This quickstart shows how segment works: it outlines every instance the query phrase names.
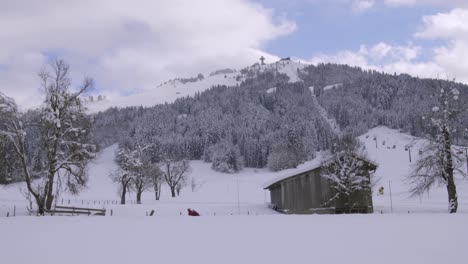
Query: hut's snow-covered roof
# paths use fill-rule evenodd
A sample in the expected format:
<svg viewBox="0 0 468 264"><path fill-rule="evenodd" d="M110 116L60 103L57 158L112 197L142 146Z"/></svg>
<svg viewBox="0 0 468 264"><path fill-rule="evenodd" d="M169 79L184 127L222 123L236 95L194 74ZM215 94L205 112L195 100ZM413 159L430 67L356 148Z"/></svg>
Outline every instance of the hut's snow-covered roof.
<svg viewBox="0 0 468 264"><path fill-rule="evenodd" d="M283 170L278 172L276 177L264 183L263 186L264 189L267 189L272 185L278 182L286 179L303 173L309 171L316 169L320 167L322 163L322 158L323 157L319 156L318 157L312 160L300 165L296 168L289 169Z"/></svg>
<svg viewBox="0 0 468 264"><path fill-rule="evenodd" d="M288 169L277 172L277 176L274 178L264 183L262 187L265 189L267 189L276 183L282 181L291 177L294 177L300 174L317 169L322 165L324 161L331 158L327 153L319 153L316 158L310 161L304 163L300 165L296 168ZM362 160L367 163L373 165L371 166L378 167L375 163L363 157L356 155L357 158Z"/></svg>

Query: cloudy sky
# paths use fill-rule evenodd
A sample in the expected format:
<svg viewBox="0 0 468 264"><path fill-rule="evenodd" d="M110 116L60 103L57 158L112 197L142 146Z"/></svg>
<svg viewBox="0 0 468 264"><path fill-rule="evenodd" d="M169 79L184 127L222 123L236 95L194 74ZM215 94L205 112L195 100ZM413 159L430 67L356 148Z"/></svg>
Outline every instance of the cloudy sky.
<svg viewBox="0 0 468 264"><path fill-rule="evenodd" d="M63 58L72 66L73 80L78 82L83 76L92 76L97 84L94 93L115 96L124 96L148 89L155 89L157 84L169 78L195 75L200 72L208 72L221 68L239 68L252 64L262 55L271 62L280 57L288 56L313 63L324 62L339 62L392 72L404 72L423 77L453 78L468 84L468 0L196 0L143 0L135 1L113 0L90 0L72 1L50 0L0 0L0 91L15 98L24 107L37 105L40 101L39 81L36 73L50 60L58 57Z"/></svg>

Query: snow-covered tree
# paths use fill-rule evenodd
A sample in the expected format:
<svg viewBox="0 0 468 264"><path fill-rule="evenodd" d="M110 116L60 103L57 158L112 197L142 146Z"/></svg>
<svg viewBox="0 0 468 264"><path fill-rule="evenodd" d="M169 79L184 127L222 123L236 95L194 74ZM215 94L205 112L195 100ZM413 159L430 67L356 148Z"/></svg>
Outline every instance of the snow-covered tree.
<svg viewBox="0 0 468 264"><path fill-rule="evenodd" d="M69 67L64 61L58 60L51 65L51 72L44 70L40 74L42 88L45 93L45 99L42 107L37 112L37 121L35 125L39 135L28 135L28 124L22 122L23 114L19 112L18 108L13 100L1 94L0 111L4 120L1 123L0 133L12 143L21 165L28 190L35 201L40 215L51 208L54 200L60 192L66 190L76 193L85 186L87 178L86 169L88 162L94 157L95 147L90 142L91 119L87 114L80 97L92 84L91 79L85 79L84 83L78 89L72 90L71 85ZM32 166L41 156L41 166ZM33 171L34 167L42 171ZM35 153L41 153L38 157Z"/></svg>
<svg viewBox="0 0 468 264"><path fill-rule="evenodd" d="M54 184L56 184L56 177L60 177L61 181L66 183L66 187L73 193L76 193L85 185L87 180L86 167L89 161L94 158L95 146L90 143L91 118L87 114L80 97L87 89L91 88L93 84L91 79L85 79L82 85L76 92L72 91L69 67L63 60L56 60L51 66L51 72L45 70L40 73L40 77L42 82L42 88L45 90L46 96L43 107L40 109L42 137L47 156L46 166L47 168L47 176L44 183L42 193L45 199L45 209L51 209L54 198Z"/></svg>
<svg viewBox="0 0 468 264"><path fill-rule="evenodd" d="M345 213L351 213L358 202L355 200L358 193L371 193L371 178L375 169L372 164L368 162L363 151L356 146L354 140L349 141L349 137L343 137L336 141L335 146L341 145L341 147L336 147L334 153L324 159L322 163L321 176L327 180L333 190L334 196L326 203L329 205L341 201L344 205Z"/></svg>
<svg viewBox="0 0 468 264"><path fill-rule="evenodd" d="M114 172L111 176L114 180L116 182L120 183L120 190L122 195L122 199L124 199L125 194L121 192L127 192L127 190L133 190L136 195L136 199L137 203L141 203L141 197L143 192L149 189L153 184L152 176L148 173L154 172L150 170L150 164L145 160L144 155L145 148L138 144L132 145L132 149L122 143L117 152L116 161L119 168L117 172ZM126 189L122 186L124 185L128 188Z"/></svg>
<svg viewBox="0 0 468 264"><path fill-rule="evenodd" d="M291 168L295 168L305 160L305 153L304 153L302 140L295 129L290 129L285 133L281 133L279 137L276 137L276 141L273 145L268 158L268 166L271 170L276 171Z"/></svg>
<svg viewBox="0 0 468 264"><path fill-rule="evenodd" d="M132 172L132 184L131 186L134 190L136 194L136 200L139 205L141 202L141 196L143 192L149 189L153 185L153 181L152 176L148 173L153 173L155 172L147 169L150 165L144 158L145 153L144 152L146 148L141 146L140 144L137 144L134 151L132 153L134 161L131 168Z"/></svg>
<svg viewBox="0 0 468 264"><path fill-rule="evenodd" d="M238 146L232 144L226 141L222 141L222 142L210 147L209 154L210 152L210 159L212 162L212 167L214 170L226 173L235 173L240 171L243 167L243 158L240 153Z"/></svg>
<svg viewBox="0 0 468 264"><path fill-rule="evenodd" d="M26 140L26 134L18 107L13 99L8 97L0 92L0 135L6 142L10 142L17 157L20 161L21 169L23 172L28 191L34 198L40 213L43 213L44 207L44 198L38 191L33 184L33 179L30 167L29 158L27 151Z"/></svg>
<svg viewBox="0 0 468 264"><path fill-rule="evenodd" d="M11 142L0 136L0 184L7 184L17 182L23 180L21 168L21 165L18 159L13 146ZM1 116L0 119L1 121Z"/></svg>
<svg viewBox="0 0 468 264"><path fill-rule="evenodd" d="M453 133L457 131L454 129L460 125L456 123L460 121L457 117L462 113L468 111L467 101L460 100L460 92L458 89L444 86L440 81L440 92L437 98L437 104L433 107L429 117L423 118L432 124L433 130L432 135L428 143L423 147L422 156L415 165L414 172L409 178L413 185L411 191L412 195L421 195L425 192L429 191L433 186L438 184L446 186L448 194L449 213L456 213L458 206L458 200L455 181L455 174L464 175L463 171L457 167L463 163L458 161L463 159L452 149Z"/></svg>
<svg viewBox="0 0 468 264"><path fill-rule="evenodd" d="M120 203L125 205L126 201L126 196L130 189L132 178L129 173L129 172L119 167L119 168L114 171L110 173L109 177L110 177L112 181L118 184L118 190L120 197Z"/></svg>
<svg viewBox="0 0 468 264"><path fill-rule="evenodd" d="M294 154L292 150L287 147L287 145L283 142L278 142L273 145L273 146L268 157L268 162L267 164L268 168L274 171L278 171L290 168L295 168L299 164L295 158L294 160Z"/></svg>

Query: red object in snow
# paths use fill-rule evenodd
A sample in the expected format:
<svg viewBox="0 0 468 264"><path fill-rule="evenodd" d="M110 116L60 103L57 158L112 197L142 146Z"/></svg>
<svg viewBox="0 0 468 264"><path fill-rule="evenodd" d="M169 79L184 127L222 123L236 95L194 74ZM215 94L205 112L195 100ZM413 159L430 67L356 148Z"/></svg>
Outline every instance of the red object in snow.
<svg viewBox="0 0 468 264"><path fill-rule="evenodd" d="M189 208L190 209L187 209L189 217L190 216L200 216L200 214L196 211Z"/></svg>

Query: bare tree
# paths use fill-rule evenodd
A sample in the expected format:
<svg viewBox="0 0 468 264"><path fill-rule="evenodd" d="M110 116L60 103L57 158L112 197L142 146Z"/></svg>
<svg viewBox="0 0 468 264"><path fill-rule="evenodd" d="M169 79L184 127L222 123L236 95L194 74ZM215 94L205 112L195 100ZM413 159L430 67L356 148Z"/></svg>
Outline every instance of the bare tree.
<svg viewBox="0 0 468 264"><path fill-rule="evenodd" d="M160 198L161 192L161 188L164 181L164 179L161 171L157 165L158 164L149 163L144 166L145 173L150 178L152 187L153 187L154 192L155 196L155 200L159 200Z"/></svg>
<svg viewBox="0 0 468 264"><path fill-rule="evenodd" d="M132 179L132 178L128 173L128 172L120 168L110 174L110 176L111 180L119 185L120 203L125 205L126 201L126 194L130 191L130 187Z"/></svg>
<svg viewBox="0 0 468 264"><path fill-rule="evenodd" d="M136 170L132 176L132 183L131 188L135 191L136 195L136 200L138 204L141 204L141 197L144 191L148 190L152 185L153 187L153 180L151 176L152 175L147 174L144 168L145 164L143 164L139 167L135 168Z"/></svg>
<svg viewBox="0 0 468 264"><path fill-rule="evenodd" d="M180 181L179 181L178 185L177 183L175 190L176 188L176 195L179 196L180 196L180 193L183 187L185 187L187 184L187 177L185 177Z"/></svg>
<svg viewBox="0 0 468 264"><path fill-rule="evenodd" d="M165 181L171 189L171 193L172 197L176 197L176 189L179 184L185 181L187 176L191 169L189 161L185 160L177 161L169 160L165 160L159 164L160 168Z"/></svg>
<svg viewBox="0 0 468 264"><path fill-rule="evenodd" d="M28 190L34 198L40 214L51 208L54 200L61 190L59 183L64 183L65 189L73 193L77 193L85 186L87 179L86 168L89 161L94 158L95 146L89 143L91 120L87 114L79 96L92 86L91 79L85 79L84 83L74 93L71 88L69 67L63 60L57 60L51 66L51 73L44 69L40 74L41 85L46 94L43 106L39 110L39 117L40 139L34 141L45 154L43 171L33 173L31 163L33 159L28 151L28 136L22 120L22 116L13 100L0 94L0 110L4 119L0 130L0 134L4 136L13 144L15 152L20 160Z"/></svg>
<svg viewBox="0 0 468 264"><path fill-rule="evenodd" d="M194 177L192 175L190 182L191 191L193 192L195 191L197 187L197 183Z"/></svg>
<svg viewBox="0 0 468 264"><path fill-rule="evenodd" d="M437 98L437 105L433 107L429 117L429 121L433 128L433 133L428 143L423 146L421 159L415 164L413 173L408 177L412 185L411 192L412 196L419 196L428 191L435 185L439 184L446 186L448 194L449 212L456 213L458 208L458 200L454 176L457 173L466 177L464 173L458 166L463 163L457 161L462 160L452 147L453 133L458 125L457 122L461 121L456 119L461 113L468 110L466 101L460 100L460 91L455 88L450 88L442 87L442 82L440 82L440 93Z"/></svg>

